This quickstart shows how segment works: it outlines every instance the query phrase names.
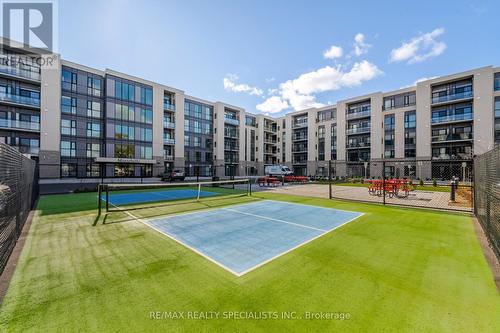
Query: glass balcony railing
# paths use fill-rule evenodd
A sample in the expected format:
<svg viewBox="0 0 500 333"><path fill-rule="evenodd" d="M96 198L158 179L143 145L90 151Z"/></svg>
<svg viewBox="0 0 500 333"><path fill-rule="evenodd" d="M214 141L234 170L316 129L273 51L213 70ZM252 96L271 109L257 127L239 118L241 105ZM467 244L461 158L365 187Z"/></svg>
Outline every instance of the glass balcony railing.
<svg viewBox="0 0 500 333"><path fill-rule="evenodd" d="M23 129L23 130L38 131L40 130L40 123L23 121L18 120L4 119L0 119L0 127L2 128Z"/></svg>
<svg viewBox="0 0 500 333"><path fill-rule="evenodd" d="M17 67L13 67L4 65L0 65L0 72L3 73L10 75L24 78L36 81L40 81L40 77L41 77L40 73L30 71L22 69Z"/></svg>
<svg viewBox="0 0 500 333"><path fill-rule="evenodd" d="M174 156L172 155L164 155L164 159L167 161L172 161L174 160Z"/></svg>
<svg viewBox="0 0 500 333"><path fill-rule="evenodd" d="M164 128L173 129L175 128L175 123L173 122L168 121L164 121L163 124L164 124Z"/></svg>
<svg viewBox="0 0 500 333"><path fill-rule="evenodd" d="M224 119L225 123L237 126L239 125L239 120L234 118L224 117Z"/></svg>
<svg viewBox="0 0 500 333"><path fill-rule="evenodd" d="M294 135L293 137L292 135L292 140L295 141L307 140L308 138L308 136L306 135Z"/></svg>
<svg viewBox="0 0 500 333"><path fill-rule="evenodd" d="M306 127L307 125L307 120L301 120L299 121L295 121L292 126L293 128Z"/></svg>
<svg viewBox="0 0 500 333"><path fill-rule="evenodd" d="M350 142L352 143L347 143L346 148L370 148L370 142Z"/></svg>
<svg viewBox="0 0 500 333"><path fill-rule="evenodd" d="M276 132L276 128L271 126L265 126L264 129L266 131L275 133Z"/></svg>
<svg viewBox="0 0 500 333"><path fill-rule="evenodd" d="M40 105L40 99L11 94L10 93L0 92L0 101L4 101L9 102L26 105L39 107Z"/></svg>
<svg viewBox="0 0 500 333"><path fill-rule="evenodd" d="M349 113L347 115L347 119L352 119L359 118L368 117L371 115L371 111L369 110L364 110L366 111L361 111Z"/></svg>
<svg viewBox="0 0 500 333"><path fill-rule="evenodd" d="M361 126L363 127L349 128L347 130L347 134L355 134L366 133L370 132L371 128L370 126Z"/></svg>
<svg viewBox="0 0 500 333"><path fill-rule="evenodd" d="M466 91L458 93L451 94L439 96L436 96L432 97L432 104L439 103L462 99L471 98L473 97L473 92L471 89L470 91Z"/></svg>
<svg viewBox="0 0 500 333"><path fill-rule="evenodd" d="M164 103L164 110L173 111L175 111L175 105L170 103Z"/></svg>
<svg viewBox="0 0 500 333"><path fill-rule="evenodd" d="M21 153L25 154L38 155L39 153L40 148L39 147L23 146L12 146L13 148L17 150Z"/></svg>
<svg viewBox="0 0 500 333"><path fill-rule="evenodd" d="M466 113L462 114L457 114L444 116L438 117L432 117L432 121L431 119L432 124L436 124L450 122L458 121L471 120L473 119L473 113Z"/></svg>
<svg viewBox="0 0 500 333"><path fill-rule="evenodd" d="M170 145L174 145L175 143L175 139L169 138L165 138L163 139L164 143L165 144Z"/></svg>
<svg viewBox="0 0 500 333"><path fill-rule="evenodd" d="M239 149L237 145L225 144L224 147L225 150L238 151Z"/></svg>
<svg viewBox="0 0 500 333"><path fill-rule="evenodd" d="M239 133L237 132L225 131L224 134L225 137L228 138L239 138Z"/></svg>
<svg viewBox="0 0 500 333"><path fill-rule="evenodd" d="M438 142L455 141L468 140L472 140L473 138L473 134L471 133L461 133L459 134L446 134L442 135L434 136L431 138L432 142Z"/></svg>

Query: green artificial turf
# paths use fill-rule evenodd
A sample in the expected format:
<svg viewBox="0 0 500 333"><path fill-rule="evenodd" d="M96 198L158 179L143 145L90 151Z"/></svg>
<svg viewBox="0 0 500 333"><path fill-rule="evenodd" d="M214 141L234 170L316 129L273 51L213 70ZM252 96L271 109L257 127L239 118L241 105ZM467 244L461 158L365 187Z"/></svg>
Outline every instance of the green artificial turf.
<svg viewBox="0 0 500 333"><path fill-rule="evenodd" d="M193 252L120 212L111 213L96 220L96 193L42 196L33 224L5 300L0 310L0 331L5 332L148 332L152 331L217 332L342 332L346 331L367 332L500 332L500 299L478 242L469 216L421 210L389 207L256 192L253 197L226 197L194 203L177 203L163 206L153 205L148 209L132 211L135 216L147 217L206 208L264 198L364 212L362 217L241 277L236 277ZM174 312L215 311L220 319L150 319L153 311ZM262 316L262 312L271 311L271 316L285 312L297 319L222 319L234 310L241 316ZM350 319L305 319L306 312L343 312Z"/></svg>

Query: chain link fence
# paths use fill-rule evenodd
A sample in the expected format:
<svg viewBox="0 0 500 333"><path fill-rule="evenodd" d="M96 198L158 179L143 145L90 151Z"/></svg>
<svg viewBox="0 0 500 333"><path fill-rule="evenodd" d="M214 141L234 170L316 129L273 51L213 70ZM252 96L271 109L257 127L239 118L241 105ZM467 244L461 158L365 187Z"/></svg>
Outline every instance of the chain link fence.
<svg viewBox="0 0 500 333"><path fill-rule="evenodd" d="M473 160L402 160L386 159L377 161L363 162L349 162L342 165L334 161L329 163L330 175L329 190L330 198L335 199L415 207L431 208L458 211L473 212ZM340 169L346 167L345 171ZM341 174L348 176L339 176Z"/></svg>
<svg viewBox="0 0 500 333"><path fill-rule="evenodd" d="M8 145L0 143L0 273L2 272L15 245L30 211L36 199L38 186L36 180L36 166L34 161L26 157Z"/></svg>
<svg viewBox="0 0 500 333"><path fill-rule="evenodd" d="M474 164L475 184L475 203L474 212L490 242L496 255L500 260L500 145L496 145L494 149L486 153L475 158Z"/></svg>

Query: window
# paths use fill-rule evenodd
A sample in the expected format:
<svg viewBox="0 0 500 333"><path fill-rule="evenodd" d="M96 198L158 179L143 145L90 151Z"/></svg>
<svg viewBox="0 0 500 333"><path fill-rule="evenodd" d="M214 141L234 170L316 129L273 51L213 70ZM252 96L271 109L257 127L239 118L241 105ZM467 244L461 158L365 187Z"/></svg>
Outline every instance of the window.
<svg viewBox="0 0 500 333"><path fill-rule="evenodd" d="M75 120L63 119L61 121L61 134L64 135L75 136L76 134L76 122Z"/></svg>
<svg viewBox="0 0 500 333"><path fill-rule="evenodd" d="M406 112L404 115L404 123L405 129L416 128L416 115L415 111L410 111L412 112Z"/></svg>
<svg viewBox="0 0 500 333"><path fill-rule="evenodd" d="M143 159L152 159L152 147L142 146L140 148L140 158Z"/></svg>
<svg viewBox="0 0 500 333"><path fill-rule="evenodd" d="M133 106L119 104L115 104L115 119L118 119L128 121L135 121L135 110Z"/></svg>
<svg viewBox="0 0 500 333"><path fill-rule="evenodd" d="M115 144L114 155L114 157L119 158L133 158L135 155L135 146L131 144Z"/></svg>
<svg viewBox="0 0 500 333"><path fill-rule="evenodd" d="M88 100L90 101L87 101L87 116L89 117L100 118L101 116L101 104L100 102L92 101Z"/></svg>
<svg viewBox="0 0 500 333"><path fill-rule="evenodd" d="M201 106L197 104L193 104L194 106L194 108L192 116L196 118L202 118L201 111L202 113Z"/></svg>
<svg viewBox="0 0 500 333"><path fill-rule="evenodd" d="M395 128L395 119L394 115L388 115L384 117L384 128L386 131L390 130L394 130Z"/></svg>
<svg viewBox="0 0 500 333"><path fill-rule="evenodd" d="M141 128L140 131L140 140L143 141L148 142L152 142L152 129L148 128Z"/></svg>
<svg viewBox="0 0 500 333"><path fill-rule="evenodd" d="M132 84L127 83L116 80L115 83L115 98L130 101L135 101L135 86Z"/></svg>
<svg viewBox="0 0 500 333"><path fill-rule="evenodd" d="M66 69L62 69L62 88L66 90L76 91L77 89L77 74Z"/></svg>
<svg viewBox="0 0 500 333"><path fill-rule="evenodd" d="M89 177L100 177L100 165L98 164L93 163L90 163L86 164L86 176Z"/></svg>
<svg viewBox="0 0 500 333"><path fill-rule="evenodd" d="M96 143L87 143L86 146L87 157L89 158L93 158L100 157L100 144Z"/></svg>
<svg viewBox="0 0 500 333"><path fill-rule="evenodd" d="M76 164L72 163L61 163L61 177L76 177L77 173L77 168Z"/></svg>
<svg viewBox="0 0 500 333"><path fill-rule="evenodd" d="M189 125L190 121L186 119L184 123L184 131L186 132L190 132L190 130Z"/></svg>
<svg viewBox="0 0 500 333"><path fill-rule="evenodd" d="M135 128L132 126L128 126L119 124L115 124L115 139L123 139L134 140L135 136Z"/></svg>
<svg viewBox="0 0 500 333"><path fill-rule="evenodd" d="M202 124L203 126L203 134L212 134L212 129L210 124L208 123L204 123Z"/></svg>
<svg viewBox="0 0 500 333"><path fill-rule="evenodd" d="M75 157L76 155L76 142L70 141L61 141L61 156L68 157Z"/></svg>
<svg viewBox="0 0 500 333"><path fill-rule="evenodd" d="M194 138L193 144L194 142L194 147L201 147L201 138L199 137L194 137L193 140Z"/></svg>
<svg viewBox="0 0 500 333"><path fill-rule="evenodd" d="M63 96L61 98L61 111L64 113L72 114L76 114L76 104L77 106L76 98L73 97Z"/></svg>
<svg viewBox="0 0 500 333"><path fill-rule="evenodd" d="M101 127L99 123L95 123L87 122L87 137L98 138L101 136Z"/></svg>
<svg viewBox="0 0 500 333"><path fill-rule="evenodd" d="M494 80L494 90L500 90L500 73L495 73Z"/></svg>
<svg viewBox="0 0 500 333"><path fill-rule="evenodd" d="M194 133L199 133L197 134L201 133L201 123L197 121L193 121L193 127Z"/></svg>
<svg viewBox="0 0 500 333"><path fill-rule="evenodd" d="M212 120L213 116L213 111L211 107L205 107L204 118L206 120Z"/></svg>
<svg viewBox="0 0 500 333"><path fill-rule="evenodd" d="M153 120L153 111L148 109L141 109L140 112L140 122L150 124L152 124Z"/></svg>
<svg viewBox="0 0 500 333"><path fill-rule="evenodd" d="M140 88L141 94L140 100L142 104L150 105L151 107L153 98L152 95L152 88L142 87Z"/></svg>
<svg viewBox="0 0 500 333"><path fill-rule="evenodd" d="M92 77L89 76L87 79L87 92L90 96L91 95L99 97L101 96L101 79Z"/></svg>

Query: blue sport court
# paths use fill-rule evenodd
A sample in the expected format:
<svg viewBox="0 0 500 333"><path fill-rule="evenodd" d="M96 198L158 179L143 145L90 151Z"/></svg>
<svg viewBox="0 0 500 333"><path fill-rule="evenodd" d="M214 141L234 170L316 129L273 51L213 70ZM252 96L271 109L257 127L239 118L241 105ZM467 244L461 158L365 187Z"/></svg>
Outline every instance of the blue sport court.
<svg viewBox="0 0 500 333"><path fill-rule="evenodd" d="M198 194L198 190L194 189L167 189L169 190L157 191L147 191L131 193L111 194L109 196L109 203L116 206L122 205L146 203L151 202L165 201L174 200L180 200L185 199L196 198ZM206 197L213 196L221 194L219 193L207 191L200 191L200 197ZM103 194L102 198L105 202L106 198Z"/></svg>
<svg viewBox="0 0 500 333"><path fill-rule="evenodd" d="M149 226L173 239L236 275L240 276L274 259L339 227L359 217L362 213L276 201L264 200L256 202L224 207L219 209L176 215L144 221Z"/></svg>

